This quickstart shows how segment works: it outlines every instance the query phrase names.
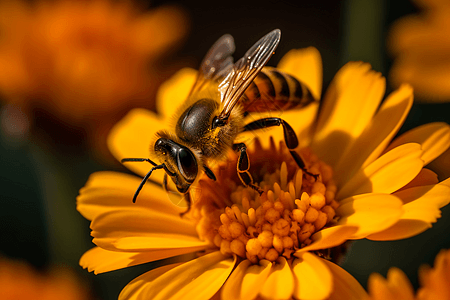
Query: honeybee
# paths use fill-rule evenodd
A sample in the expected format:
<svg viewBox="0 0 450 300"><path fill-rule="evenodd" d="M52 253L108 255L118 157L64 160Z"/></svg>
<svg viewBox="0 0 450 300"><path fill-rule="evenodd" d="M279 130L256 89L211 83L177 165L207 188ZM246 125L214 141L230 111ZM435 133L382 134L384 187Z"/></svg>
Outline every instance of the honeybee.
<svg viewBox="0 0 450 300"><path fill-rule="evenodd" d="M294 130L286 121L277 117L263 118L244 125L244 114L256 111L269 111L274 108L286 110L305 106L316 100L306 86L293 77L274 68L264 67L278 45L281 34L280 29L275 29L260 39L234 64L231 56L235 48L233 38L229 35L222 36L210 49L201 64L197 78L183 107L177 116L174 132L159 131L152 149L160 164L146 158L124 158L121 162L147 162L154 165L145 176L134 194L133 203L137 198L139 193L154 170L161 169L165 171L163 186L167 191L167 181L168 175L175 184L179 193L184 194L186 201L190 205L189 189L203 171L212 181L217 179L208 164L224 157L230 148L238 153L237 173L244 186L250 187L261 193L260 188L255 184L249 171L250 165L246 144L233 142L239 133L275 126L282 126L287 147L297 164L310 176L317 176L308 172L302 159L294 150L298 145L298 140Z"/></svg>

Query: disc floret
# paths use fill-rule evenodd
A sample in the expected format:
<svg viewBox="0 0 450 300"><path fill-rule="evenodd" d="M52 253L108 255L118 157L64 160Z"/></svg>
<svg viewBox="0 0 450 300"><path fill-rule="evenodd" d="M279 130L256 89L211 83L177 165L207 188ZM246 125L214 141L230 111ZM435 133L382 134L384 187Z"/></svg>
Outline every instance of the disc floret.
<svg viewBox="0 0 450 300"><path fill-rule="evenodd" d="M251 168L267 170L262 176L255 175L254 178L263 177L258 186L264 191L260 194L253 189L244 186L237 180L233 181L231 176L226 180L227 188L217 188L213 191L203 192L203 199L193 206L193 215L198 221L197 229L201 237L210 241L224 254L234 254L255 264L264 259L274 262L280 255L290 260L295 251L311 243L311 236L322 228L332 225L336 218L336 209L339 204L334 198L336 191L336 186L332 178L332 169L314 155L308 149L304 149L301 154L307 162L309 172L319 175L317 180L313 177L304 173L302 169L298 168L293 160L275 162L271 161L269 166L259 162L253 164ZM209 198L221 194L212 201L204 201ZM222 175L227 175L228 170L222 168ZM206 185L207 190L213 185ZM200 207L200 212L194 212Z"/></svg>

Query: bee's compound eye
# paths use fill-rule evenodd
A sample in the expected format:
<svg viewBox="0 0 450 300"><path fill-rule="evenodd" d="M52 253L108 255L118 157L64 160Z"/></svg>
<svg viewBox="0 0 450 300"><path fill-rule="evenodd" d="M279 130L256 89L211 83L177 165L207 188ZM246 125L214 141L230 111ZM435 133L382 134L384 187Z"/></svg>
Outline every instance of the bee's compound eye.
<svg viewBox="0 0 450 300"><path fill-rule="evenodd" d="M185 179L189 182L193 182L197 176L198 170L197 162L194 156L190 150L183 148L181 148L178 152L177 161L178 159L178 167L181 173Z"/></svg>

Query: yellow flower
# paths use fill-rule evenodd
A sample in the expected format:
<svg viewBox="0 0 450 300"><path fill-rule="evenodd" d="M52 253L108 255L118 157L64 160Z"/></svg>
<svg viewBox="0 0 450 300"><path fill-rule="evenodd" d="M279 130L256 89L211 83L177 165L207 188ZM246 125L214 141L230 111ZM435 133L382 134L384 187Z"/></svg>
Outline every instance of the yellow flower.
<svg viewBox="0 0 450 300"><path fill-rule="evenodd" d="M405 274L399 268L391 268L388 272L386 280L380 275L376 273L372 274L369 278L368 289L370 296L366 299L377 300L395 300L399 299L406 300L433 300L435 299L446 300L450 299L450 289L449 285L450 277L450 250L443 250L436 256L434 269L424 265L419 271L419 277L421 286L415 294L412 286Z"/></svg>
<svg viewBox="0 0 450 300"><path fill-rule="evenodd" d="M182 201L180 196L169 195L158 185L147 183L135 204L130 201L141 179L115 172L94 173L80 192L76 207L91 223L93 241L97 246L84 254L80 261L81 265L96 274L178 255L195 252L199 257L180 264L171 264L145 273L128 284L123 290L119 298L173 299L177 298L208 299L217 294L223 299L253 299L260 296L266 299L339 299L362 298L366 292L351 275L328 259L335 260L344 241L366 238L374 240L394 240L409 237L424 231L440 216L440 208L450 201L450 180L439 183L435 174L423 167L450 146L450 127L443 123L428 124L408 132L391 141L407 116L413 100L412 89L405 85L395 91L379 106L385 91L385 79L364 63L349 63L338 72L323 98L323 107L317 116L318 104L314 103L299 111L276 112L294 128L300 139L299 149L310 171L320 175L317 181L302 173L286 151L281 127L242 134L239 138L249 146L252 175L265 191L261 196L249 188L243 188L236 175L236 156L230 154L226 161L215 165L217 183L203 176L191 189L193 204L190 212L180 219L179 213L186 209L172 204ZM178 106L186 97L195 79L196 71L184 68L160 88L157 101L159 115L145 110L134 110L114 128L109 137L109 147L118 160L127 157L148 157L150 145L157 130L169 128L170 120ZM314 95L320 99L322 72L320 53L314 48L290 51L278 65L281 70L291 74L308 85ZM150 168L145 162L126 165L142 177ZM151 179L161 184L164 172L153 172ZM248 116L252 120L266 113Z"/></svg>
<svg viewBox="0 0 450 300"><path fill-rule="evenodd" d="M450 86L447 84L450 79L450 2L443 0L414 0L418 5L423 8L422 14L407 16L400 19L392 26L388 42L388 47L392 54L396 57L390 75L392 82L396 85L403 83L408 83L413 86L415 94L422 100L432 102L441 102L450 100Z"/></svg>
<svg viewBox="0 0 450 300"><path fill-rule="evenodd" d="M32 118L35 109L44 110L55 116L65 124L69 123L74 127L81 127L96 144L128 110L136 106L152 108L157 87L170 70L166 67L163 73L158 63L184 35L187 29L186 19L182 11L174 7L162 7L145 12L130 1L116 1L104 0L82 1L59 0L55 1L41 0L32 2L26 1L0 1L0 8L0 91L3 100L17 106ZM54 121L48 131L54 130Z"/></svg>
<svg viewBox="0 0 450 300"><path fill-rule="evenodd" d="M85 300L90 298L84 286L72 273L67 270L59 269L54 269L46 273L39 273L23 262L10 261L5 259L0 259L0 287L2 300L21 300L25 299L44 300L57 300L61 299L74 300Z"/></svg>

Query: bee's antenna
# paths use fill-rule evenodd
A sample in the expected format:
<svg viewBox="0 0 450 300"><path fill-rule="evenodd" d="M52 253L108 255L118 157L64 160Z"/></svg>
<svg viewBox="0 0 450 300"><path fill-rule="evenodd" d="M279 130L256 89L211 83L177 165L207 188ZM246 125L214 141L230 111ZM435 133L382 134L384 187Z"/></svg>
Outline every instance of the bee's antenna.
<svg viewBox="0 0 450 300"><path fill-rule="evenodd" d="M156 166L158 165L151 160L147 158L125 158L121 160L121 163L128 162L148 162L154 166Z"/></svg>
<svg viewBox="0 0 450 300"><path fill-rule="evenodd" d="M150 176L154 170L164 168L164 164L160 164L162 165L157 165L152 168L144 177L136 191L133 198L133 203L135 203L138 195Z"/></svg>
<svg viewBox="0 0 450 300"><path fill-rule="evenodd" d="M121 160L122 163L127 162L148 162L154 166L144 177L136 191L133 197L133 203L135 203L138 196L141 190L154 170L164 168L165 170L168 168L166 168L164 163L159 165L158 165L151 160L147 158L125 158Z"/></svg>

